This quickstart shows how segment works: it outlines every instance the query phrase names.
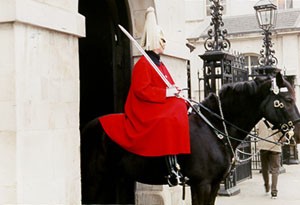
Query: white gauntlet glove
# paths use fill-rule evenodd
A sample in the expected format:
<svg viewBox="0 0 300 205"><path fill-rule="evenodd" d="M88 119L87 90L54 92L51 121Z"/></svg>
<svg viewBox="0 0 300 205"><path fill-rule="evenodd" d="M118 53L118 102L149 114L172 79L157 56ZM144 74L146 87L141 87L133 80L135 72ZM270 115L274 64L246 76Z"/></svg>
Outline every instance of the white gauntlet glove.
<svg viewBox="0 0 300 205"><path fill-rule="evenodd" d="M178 94L179 93L178 89L175 87L169 87L171 88L167 88L166 91L166 97L175 97L177 93Z"/></svg>

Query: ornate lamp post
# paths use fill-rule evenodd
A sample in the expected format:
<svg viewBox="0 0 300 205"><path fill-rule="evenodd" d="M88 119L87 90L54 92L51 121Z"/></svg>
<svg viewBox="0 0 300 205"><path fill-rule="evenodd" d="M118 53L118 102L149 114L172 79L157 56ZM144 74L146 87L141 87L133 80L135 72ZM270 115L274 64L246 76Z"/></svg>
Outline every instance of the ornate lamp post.
<svg viewBox="0 0 300 205"><path fill-rule="evenodd" d="M248 80L248 70L245 66L244 56L238 52L230 53L230 49L231 45L229 40L226 38L227 34L227 30L223 29L224 23L222 15L223 15L224 8L221 0L209 0L211 4L210 8L211 12L211 17L210 28L207 33L207 37L204 43L205 53L199 56L203 61L203 78L197 77L203 82L204 92L204 96L206 96L210 93L217 93L221 86L225 84L240 81L244 81ZM248 162L239 164L231 170L229 175L224 179L221 188L218 193L220 195L230 196L238 194L240 190L236 185L238 181L251 175L251 163L249 160ZM245 152L248 147L251 151L250 143L241 147ZM246 156L240 156L242 160ZM200 84L199 89L200 91Z"/></svg>
<svg viewBox="0 0 300 205"><path fill-rule="evenodd" d="M256 14L257 19L259 26L264 32L264 37L263 42L264 40L263 48L260 52L261 56L259 58L259 62L260 66L257 70L259 75L272 75L281 70L276 67L278 61L274 55L275 51L272 48L273 44L271 41L271 34L270 29L274 28L276 23L277 11L277 6L272 3L268 0L259 0L254 7ZM288 164L299 164L298 153L297 146L290 145L286 145L282 147L283 163Z"/></svg>
<svg viewBox="0 0 300 205"><path fill-rule="evenodd" d="M263 42L263 49L261 49L260 53L259 62L260 66L257 71L258 71L258 74L263 75L273 74L279 71L279 70L276 66L278 61L277 60L277 59L274 55L276 50L272 49L273 45L271 41L271 36L272 34L270 30L271 29L275 27L277 14L277 6L272 3L268 0L261 0L257 2L257 3L254 7L254 8L256 12L256 17L260 28L264 31L263 34L264 35Z"/></svg>
<svg viewBox="0 0 300 205"><path fill-rule="evenodd" d="M201 55L199 55L203 61L203 72L204 92L204 96L207 96L210 92L217 93L221 86L224 84L248 79L248 71L244 65L244 57L240 54L234 53L236 54L229 53L230 47L230 41L226 38L227 34L227 30L222 28L224 25L222 14L223 15L224 8L221 4L221 0L209 0L211 3L210 10L211 8L211 17L210 28L207 32L208 36L204 43L205 53Z"/></svg>
<svg viewBox="0 0 300 205"><path fill-rule="evenodd" d="M214 27L208 30L208 37L205 42L204 45L206 51L229 51L231 44L230 46L230 41L226 38L227 34L227 30L220 28L224 26L224 23L222 17L222 12L225 8L220 4L220 0L209 0L213 3L210 7L211 11L211 21L210 26Z"/></svg>

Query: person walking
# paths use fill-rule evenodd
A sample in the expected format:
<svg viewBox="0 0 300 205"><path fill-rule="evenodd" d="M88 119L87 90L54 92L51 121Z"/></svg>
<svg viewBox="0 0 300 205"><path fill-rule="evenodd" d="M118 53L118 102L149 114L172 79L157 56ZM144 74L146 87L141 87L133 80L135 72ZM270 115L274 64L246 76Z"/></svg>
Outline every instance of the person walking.
<svg viewBox="0 0 300 205"><path fill-rule="evenodd" d="M101 124L105 131L112 140L128 151L141 156L149 157L166 156L166 161L169 174L166 178L170 186L174 186L180 183L185 183L184 178L180 172L180 167L177 161L176 155L181 154L190 154L190 146L189 127L186 101L177 97L181 90L176 85L170 73L167 68L161 60L161 55L164 51L166 44L166 40L161 27L157 25L154 7L149 7L146 12L146 16L144 30L141 40L141 46L153 62L164 76L171 86L167 86L165 82L144 56L137 61L132 71L131 86L126 100L124 113L110 114L99 118Z"/></svg>
<svg viewBox="0 0 300 205"><path fill-rule="evenodd" d="M281 155L282 149L281 144L277 144L281 139L283 134L279 130L275 129L275 130L272 129L273 125L263 118L258 124L257 130L259 137L266 139L258 141L258 149L260 150L261 168L262 175L264 182L264 187L267 194L271 188L271 198L277 198L278 191L277 187L281 164ZM271 185L270 187L269 177L271 172Z"/></svg>

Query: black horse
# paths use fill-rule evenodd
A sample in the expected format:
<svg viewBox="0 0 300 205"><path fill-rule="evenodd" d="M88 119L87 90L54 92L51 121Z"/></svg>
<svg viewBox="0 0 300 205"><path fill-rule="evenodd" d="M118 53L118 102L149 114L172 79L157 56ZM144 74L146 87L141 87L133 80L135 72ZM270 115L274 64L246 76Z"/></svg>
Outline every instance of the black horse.
<svg viewBox="0 0 300 205"><path fill-rule="evenodd" d="M192 200L192 205L214 205L220 184L230 169L234 155L232 151L236 149L239 144L259 121L263 117L284 132L294 129L300 119L300 115L295 103L295 91L279 72L275 78L267 77L258 77L251 81L228 84L222 87L218 96L211 94L202 102L198 109L191 113L189 117L191 148L191 155L178 155L178 159L183 174L189 178L188 184L191 188ZM133 190L134 182L136 181L148 184L166 184L167 169L164 157L143 157L127 152L112 141L103 131L98 119L93 119L82 132L81 141L82 203L112 204L117 203L133 203L134 199L133 193L128 195L127 190ZM299 132L294 135L299 141ZM225 138L220 137L220 132ZM222 119L222 113L226 123ZM201 111L200 116L197 110Z"/></svg>

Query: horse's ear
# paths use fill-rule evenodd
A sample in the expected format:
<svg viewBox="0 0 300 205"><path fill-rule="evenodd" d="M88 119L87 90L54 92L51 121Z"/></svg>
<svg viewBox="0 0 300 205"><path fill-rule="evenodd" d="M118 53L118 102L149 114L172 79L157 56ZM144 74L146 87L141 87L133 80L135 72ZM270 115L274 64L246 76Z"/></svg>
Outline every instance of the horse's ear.
<svg viewBox="0 0 300 205"><path fill-rule="evenodd" d="M277 86L281 87L284 86L284 80L282 75L279 71L276 75L276 82Z"/></svg>

